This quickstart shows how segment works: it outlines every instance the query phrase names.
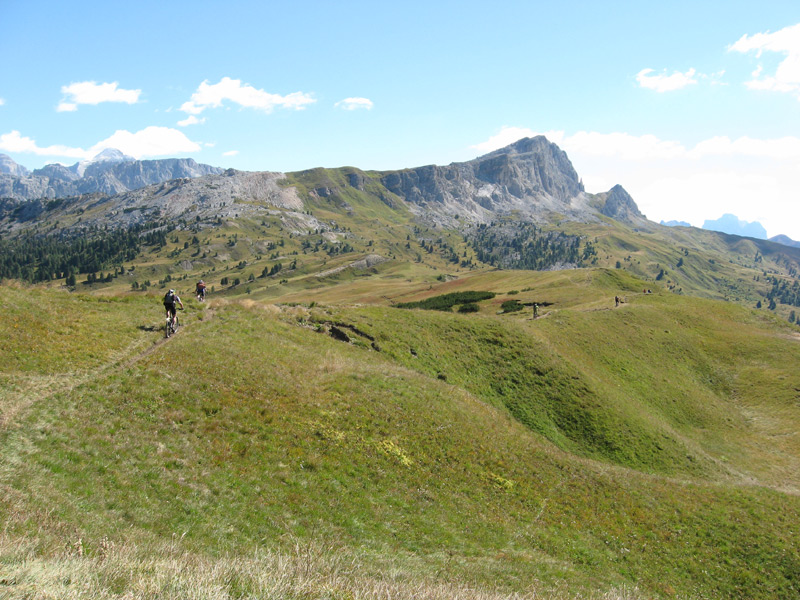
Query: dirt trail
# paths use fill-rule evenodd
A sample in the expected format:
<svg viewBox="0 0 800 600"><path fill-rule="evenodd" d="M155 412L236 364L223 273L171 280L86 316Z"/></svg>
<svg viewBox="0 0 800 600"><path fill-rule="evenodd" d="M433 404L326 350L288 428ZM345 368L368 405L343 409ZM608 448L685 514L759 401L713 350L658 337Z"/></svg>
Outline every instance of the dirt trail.
<svg viewBox="0 0 800 600"><path fill-rule="evenodd" d="M69 393L79 386L117 371L127 369L158 350L175 337L165 338L161 329L153 328L147 330L157 332L159 337L153 342L153 336L145 336L134 340L125 348L109 356L106 362L88 370L45 375L39 374L26 374L0 375L0 433L6 430L36 403L50 398L59 393ZM209 308L204 311L203 320L199 320L182 325L176 335L185 334L185 330L194 328L198 323L210 320L215 314L214 309Z"/></svg>

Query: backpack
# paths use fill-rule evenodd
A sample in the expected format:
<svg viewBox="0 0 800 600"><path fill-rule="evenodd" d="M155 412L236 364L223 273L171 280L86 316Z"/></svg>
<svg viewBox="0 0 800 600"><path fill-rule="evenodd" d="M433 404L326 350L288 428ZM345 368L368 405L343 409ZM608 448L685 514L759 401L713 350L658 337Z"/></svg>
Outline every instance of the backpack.
<svg viewBox="0 0 800 600"><path fill-rule="evenodd" d="M175 303L175 297L174 293L167 292L167 293L164 298L164 304L170 304L170 305Z"/></svg>

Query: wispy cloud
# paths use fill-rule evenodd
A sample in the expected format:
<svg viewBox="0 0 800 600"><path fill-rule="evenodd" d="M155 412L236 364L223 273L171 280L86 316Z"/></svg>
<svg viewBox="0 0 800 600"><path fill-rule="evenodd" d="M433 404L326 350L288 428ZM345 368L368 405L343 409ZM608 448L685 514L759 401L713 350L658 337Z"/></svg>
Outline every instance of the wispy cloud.
<svg viewBox="0 0 800 600"><path fill-rule="evenodd" d="M64 96L57 107L57 112L75 112L81 104L95 105L105 102L120 102L130 104L138 103L142 90L128 90L119 88L117 82L99 84L93 81L85 81L62 86L61 91Z"/></svg>
<svg viewBox="0 0 800 600"><path fill-rule="evenodd" d="M581 131L569 136L562 131L537 132L532 129L506 126L501 129L499 133L482 142L470 147L485 152L490 152L510 144L524 137L531 137L542 135L569 153L573 151L594 156L612 157L613 156L629 160L658 159L675 158L686 154L686 149L677 142L661 140L653 135L634 136L629 134L616 132L607 134Z"/></svg>
<svg viewBox="0 0 800 600"><path fill-rule="evenodd" d="M366 98L358 97L349 97L351 98L346 98L338 102L336 102L334 106L343 110L351 111L360 109L371 110L374 105L372 101Z"/></svg>
<svg viewBox="0 0 800 600"><path fill-rule="evenodd" d="M167 156L183 153L195 152L201 149L199 144L191 140L178 130L164 127L150 126L135 133L120 129L107 138L86 149L61 145L39 146L36 141L15 130L0 136L0 149L9 152L34 154L39 156L60 157L74 159L83 159L90 158L107 148L114 148L136 158Z"/></svg>
<svg viewBox="0 0 800 600"><path fill-rule="evenodd" d="M237 150L233 150L225 152L221 155L226 156L235 156L239 154L239 151Z"/></svg>
<svg viewBox="0 0 800 600"><path fill-rule="evenodd" d="M523 138L529 137L533 137L541 134L531 129L509 126L503 126L499 132L485 141L470 146L470 148L487 153L511 144Z"/></svg>
<svg viewBox="0 0 800 600"><path fill-rule="evenodd" d="M257 89L248 84L244 84L239 80L227 77L223 77L218 84L210 84L207 80L202 82L190 100L181 105L181 110L191 115L198 115L208 108L217 108L222 106L225 101L229 101L246 108L252 108L269 113L277 107L297 110L301 110L317 101L308 93L296 92L284 96L269 93L263 90Z"/></svg>
<svg viewBox="0 0 800 600"><path fill-rule="evenodd" d="M1 97L0 98L0 106L3 106L5 104L5 100Z"/></svg>
<svg viewBox="0 0 800 600"><path fill-rule="evenodd" d="M171 128L155 126L150 126L137 132L130 132L126 130L118 130L108 138L94 145L89 151L91 157L106 148L115 148L131 156L138 158L161 156L170 156L175 154L195 152L201 149L200 144L191 140L181 131Z"/></svg>
<svg viewBox="0 0 800 600"><path fill-rule="evenodd" d="M189 115L187 118L177 122L177 126L185 127L191 125L204 123L207 120L204 118L200 119L194 115Z"/></svg>
<svg viewBox="0 0 800 600"><path fill-rule="evenodd" d="M678 90L697 83L697 74L695 69L691 68L685 73L677 72L667 76L666 71L657 74L654 69L647 68L641 70L636 76L636 80L641 87L661 93Z"/></svg>
<svg viewBox="0 0 800 600"><path fill-rule="evenodd" d="M0 149L8 152L33 154L41 156L53 156L82 159L88 157L87 152L80 148L76 148L60 145L40 146L31 138L22 135L19 131L14 130L5 134L0 134Z"/></svg>
<svg viewBox="0 0 800 600"><path fill-rule="evenodd" d="M781 54L786 57L778 64L774 74L765 74L761 64L752 75L753 79L744 83L750 89L795 93L800 100L800 23L782 29L773 33L768 32L751 35L745 35L729 47L729 51L744 53L754 52L759 59L765 51Z"/></svg>
<svg viewBox="0 0 800 600"><path fill-rule="evenodd" d="M717 136L704 140L689 148L675 140L664 140L649 134L637 136L622 132L605 133L580 131L568 136L564 131L555 130L544 132L538 132L528 128L512 127L502 127L499 133L480 143L469 147L485 152L489 152L510 144L524 137L544 136L567 152L600 157L612 157L628 161L667 160L672 159L700 159L708 157L728 157L732 156L792 161L800 161L800 137L791 136L769 139L761 139L744 136L734 139L724 136Z"/></svg>

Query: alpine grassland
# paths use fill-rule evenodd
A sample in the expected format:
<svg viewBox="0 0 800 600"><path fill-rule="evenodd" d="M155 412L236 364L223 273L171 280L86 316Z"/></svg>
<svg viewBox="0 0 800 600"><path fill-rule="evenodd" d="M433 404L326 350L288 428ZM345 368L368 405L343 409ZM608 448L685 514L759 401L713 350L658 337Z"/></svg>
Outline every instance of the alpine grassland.
<svg viewBox="0 0 800 600"><path fill-rule="evenodd" d="M606 598L796 598L800 592L800 403L800 331L776 315L734 303L671 293L622 269L578 269L548 272L481 270L439 279L431 267L414 261L382 267L363 277L343 270L313 284L310 271L247 292L214 294L203 305L185 296L181 330L167 341L163 337L162 291L103 288L90 294L6 282L0 286L0 521L0 598L432 598ZM456 292L476 307L466 312L393 307ZM501 307L511 299L524 308L510 312Z"/></svg>

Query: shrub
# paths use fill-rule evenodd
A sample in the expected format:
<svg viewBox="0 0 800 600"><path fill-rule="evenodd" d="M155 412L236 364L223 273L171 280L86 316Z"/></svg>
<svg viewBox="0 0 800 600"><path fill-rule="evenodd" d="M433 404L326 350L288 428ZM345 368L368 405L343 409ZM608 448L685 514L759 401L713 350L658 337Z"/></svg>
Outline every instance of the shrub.
<svg viewBox="0 0 800 600"><path fill-rule="evenodd" d="M525 306L515 299L506 301L501 304L501 309L506 313L514 312L522 310Z"/></svg>
<svg viewBox="0 0 800 600"><path fill-rule="evenodd" d="M494 298L495 294L493 292L479 291L468 291L464 292L457 292L436 296L417 302L409 302L396 304L398 308L420 308L430 310L435 310L450 311L454 305L478 302L484 300Z"/></svg>
<svg viewBox="0 0 800 600"><path fill-rule="evenodd" d="M479 307L477 303L465 303L460 306L458 310L459 313L470 313L479 311Z"/></svg>

